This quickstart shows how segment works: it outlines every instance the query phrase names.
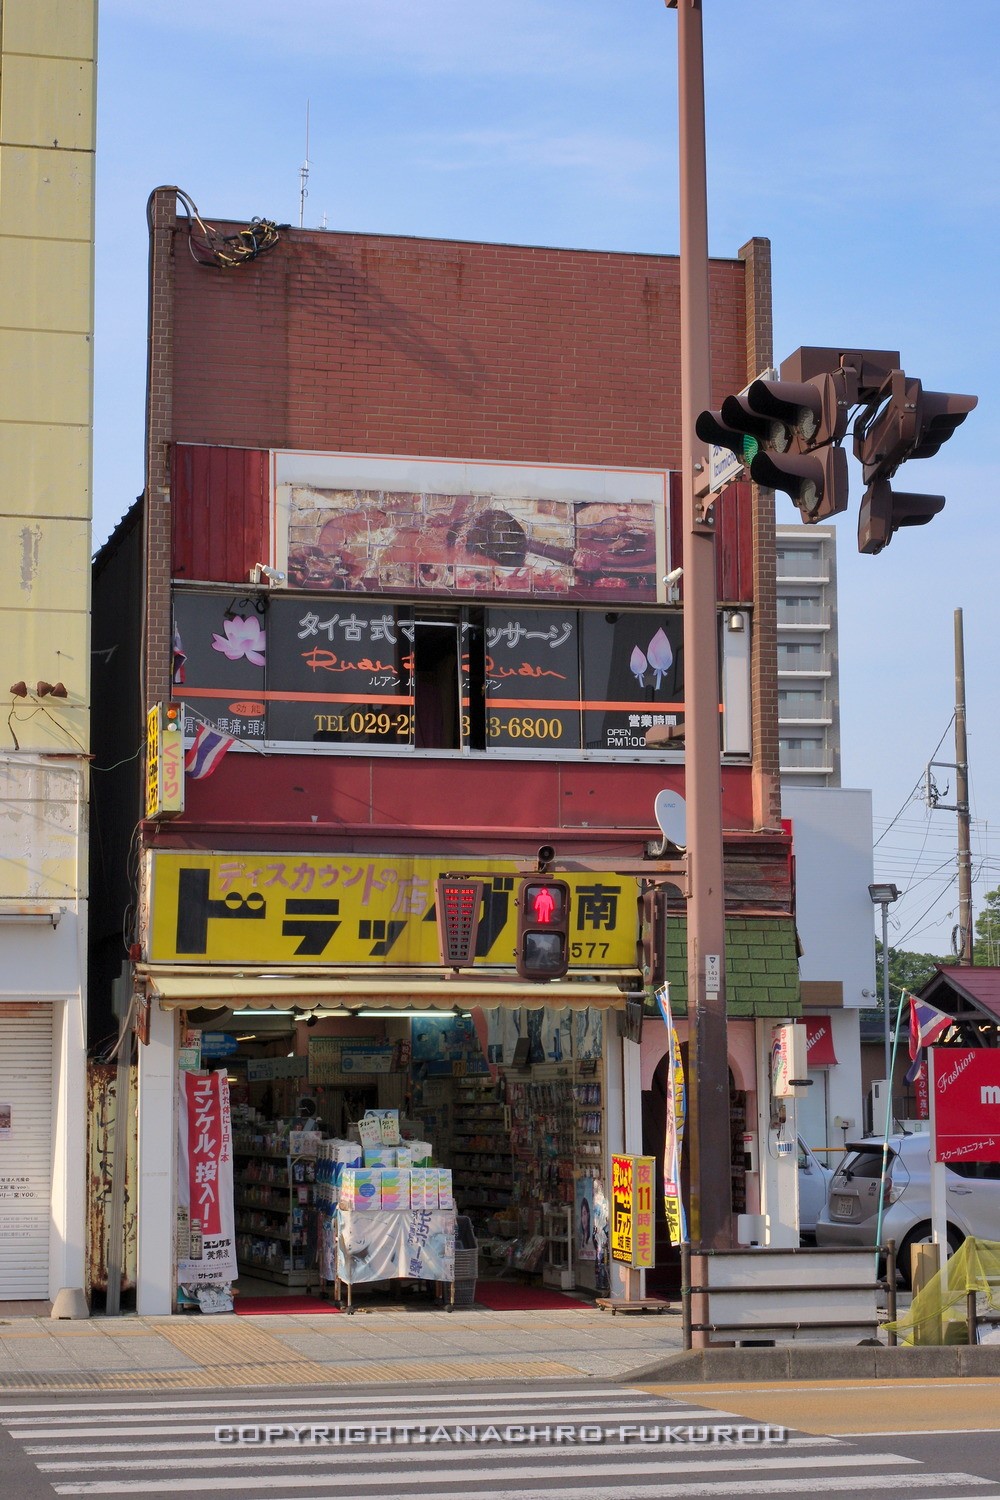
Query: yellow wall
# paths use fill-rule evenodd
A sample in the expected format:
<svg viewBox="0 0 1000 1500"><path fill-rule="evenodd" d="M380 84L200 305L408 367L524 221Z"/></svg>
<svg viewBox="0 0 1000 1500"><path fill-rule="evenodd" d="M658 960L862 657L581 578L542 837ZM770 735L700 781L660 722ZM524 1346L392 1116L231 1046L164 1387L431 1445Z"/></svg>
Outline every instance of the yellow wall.
<svg viewBox="0 0 1000 1500"><path fill-rule="evenodd" d="M72 752L89 746L89 637L95 105L97 0L0 0L0 700L10 703L9 685L23 680L30 690L27 699L14 699L13 733L21 750ZM67 698L37 697L37 682L64 683ZM0 716L0 744L4 750L16 749L4 715Z"/></svg>

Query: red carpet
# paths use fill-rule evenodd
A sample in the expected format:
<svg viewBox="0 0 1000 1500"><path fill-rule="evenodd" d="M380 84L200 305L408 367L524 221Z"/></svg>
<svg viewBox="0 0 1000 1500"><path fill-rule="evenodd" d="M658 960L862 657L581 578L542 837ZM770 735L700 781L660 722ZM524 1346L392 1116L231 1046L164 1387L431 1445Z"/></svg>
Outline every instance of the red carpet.
<svg viewBox="0 0 1000 1500"><path fill-rule="evenodd" d="M317 1296L295 1295L258 1297L237 1295L234 1299L234 1310L236 1314L249 1316L272 1315L328 1314L340 1313L341 1309L331 1302Z"/></svg>
<svg viewBox="0 0 1000 1500"><path fill-rule="evenodd" d="M582 1300L559 1291L512 1281L480 1281L475 1284L474 1304L492 1310L505 1311L558 1310L575 1309L584 1310L593 1308L593 1303L588 1300Z"/></svg>

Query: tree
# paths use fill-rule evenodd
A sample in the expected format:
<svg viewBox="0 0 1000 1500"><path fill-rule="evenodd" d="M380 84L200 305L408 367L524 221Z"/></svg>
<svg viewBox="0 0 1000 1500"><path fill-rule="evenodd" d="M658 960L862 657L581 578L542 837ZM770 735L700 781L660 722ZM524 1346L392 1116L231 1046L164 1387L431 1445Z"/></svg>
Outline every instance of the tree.
<svg viewBox="0 0 1000 1500"><path fill-rule="evenodd" d="M938 957L930 954L913 952L894 948L890 945L888 950L889 962L889 997L894 1020L901 992L910 993L918 992L932 975L936 966L954 965L957 961L954 956ZM882 1011L882 943L876 936L875 941L875 979L873 993L878 997L876 1006L870 1008L881 1015ZM1000 892L996 892L998 898L997 935L1000 939Z"/></svg>
<svg viewBox="0 0 1000 1500"><path fill-rule="evenodd" d="M973 964L991 967L1000 964L1000 887L985 894L982 912L975 919L975 938L973 950Z"/></svg>

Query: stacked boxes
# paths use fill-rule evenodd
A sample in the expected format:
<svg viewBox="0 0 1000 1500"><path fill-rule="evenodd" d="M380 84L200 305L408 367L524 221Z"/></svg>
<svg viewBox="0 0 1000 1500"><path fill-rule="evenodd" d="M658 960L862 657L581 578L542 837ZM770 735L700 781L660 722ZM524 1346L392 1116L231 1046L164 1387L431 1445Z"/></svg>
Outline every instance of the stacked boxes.
<svg viewBox="0 0 1000 1500"><path fill-rule="evenodd" d="M345 1167L341 1177L339 1205L342 1210L450 1210L454 1208L450 1170L436 1168L365 1167Z"/></svg>

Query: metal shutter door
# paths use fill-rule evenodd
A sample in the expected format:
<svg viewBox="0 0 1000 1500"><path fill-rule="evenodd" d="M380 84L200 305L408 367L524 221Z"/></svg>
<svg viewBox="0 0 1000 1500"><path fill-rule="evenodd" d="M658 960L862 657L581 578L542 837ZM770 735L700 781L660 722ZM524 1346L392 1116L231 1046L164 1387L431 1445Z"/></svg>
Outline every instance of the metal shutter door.
<svg viewBox="0 0 1000 1500"><path fill-rule="evenodd" d="M0 1301L49 1298L49 1245L51 1206L53 1016L51 1004L0 1004Z"/></svg>

